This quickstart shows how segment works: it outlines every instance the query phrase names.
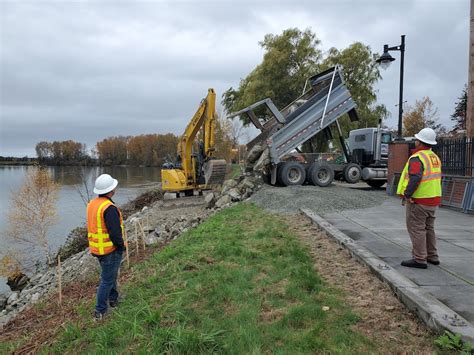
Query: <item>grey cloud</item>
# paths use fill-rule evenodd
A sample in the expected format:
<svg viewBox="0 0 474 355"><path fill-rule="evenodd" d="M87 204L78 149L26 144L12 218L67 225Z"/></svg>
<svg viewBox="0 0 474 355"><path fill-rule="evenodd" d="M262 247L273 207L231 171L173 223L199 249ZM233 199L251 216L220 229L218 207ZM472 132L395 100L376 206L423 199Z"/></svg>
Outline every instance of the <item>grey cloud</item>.
<svg viewBox="0 0 474 355"><path fill-rule="evenodd" d="M444 123L449 125L449 116L467 78L468 2L446 0L434 2L422 1L383 2L375 1L282 1L135 2L97 1L66 2L0 2L0 130L0 155L34 153L34 145L41 140L74 139L91 145L106 136L151 133L181 132L209 87L214 87L219 95L231 86L236 86L262 59L263 52L258 43L266 33L279 33L288 27L311 28L322 39L324 50L332 47L343 48L358 40L369 45L374 52L380 52L384 44L397 45L403 32L407 37L405 98L410 104L424 96L431 96ZM396 125L398 95L399 55L394 53L398 61L383 74L383 80L378 85L380 103L384 103L393 112L388 124Z"/></svg>

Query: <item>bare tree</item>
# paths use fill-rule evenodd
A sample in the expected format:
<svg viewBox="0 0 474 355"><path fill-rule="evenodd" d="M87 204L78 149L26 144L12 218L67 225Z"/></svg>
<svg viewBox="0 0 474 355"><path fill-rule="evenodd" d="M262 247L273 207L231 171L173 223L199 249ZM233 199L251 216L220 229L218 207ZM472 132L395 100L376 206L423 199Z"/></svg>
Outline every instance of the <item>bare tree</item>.
<svg viewBox="0 0 474 355"><path fill-rule="evenodd" d="M50 229L53 225L57 223L57 213L56 204L58 197L59 189L59 185L52 180L49 173L45 168L40 167L36 167L28 170L25 180L19 190L11 194L11 207L8 216L8 233L14 241L36 247L40 246L49 264L52 261L47 237Z"/></svg>
<svg viewBox="0 0 474 355"><path fill-rule="evenodd" d="M76 190L81 198L81 199L85 205L86 206L87 206L89 202L93 197L93 192L90 187L88 183L87 175L86 171L86 167L85 166L80 168L80 171L78 175L80 180L79 184L74 185Z"/></svg>

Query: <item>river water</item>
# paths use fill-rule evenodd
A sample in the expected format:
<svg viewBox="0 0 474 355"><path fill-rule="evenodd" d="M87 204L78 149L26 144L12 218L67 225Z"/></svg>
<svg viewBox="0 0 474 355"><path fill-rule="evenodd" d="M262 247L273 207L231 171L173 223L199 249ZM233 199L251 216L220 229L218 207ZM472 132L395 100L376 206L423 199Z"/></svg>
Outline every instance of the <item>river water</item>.
<svg viewBox="0 0 474 355"><path fill-rule="evenodd" d="M73 228L85 224L86 218L86 206L78 190L85 192L84 181L92 194L93 185L96 177L103 173L108 173L120 182L113 200L118 204L122 204L134 198L143 192L157 185L160 180L160 168L149 167L145 168L137 167L69 167L48 167L53 178L60 186L59 198L57 204L58 223L50 230L48 237L50 248L54 254L64 242L68 234ZM8 236L6 232L8 224L8 213L11 205L10 198L20 187L28 170L34 168L30 166L0 166L0 258L4 256L8 247L21 251L28 250L29 257L38 259L40 251L29 246L14 243ZM8 290L5 279L0 278L0 294Z"/></svg>

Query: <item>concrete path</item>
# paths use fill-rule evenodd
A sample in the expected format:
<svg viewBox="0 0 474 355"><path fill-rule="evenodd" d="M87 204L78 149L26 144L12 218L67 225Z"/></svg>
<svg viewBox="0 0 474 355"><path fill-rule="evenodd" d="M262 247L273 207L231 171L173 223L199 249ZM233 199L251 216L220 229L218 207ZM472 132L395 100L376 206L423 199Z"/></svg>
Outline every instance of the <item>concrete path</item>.
<svg viewBox="0 0 474 355"><path fill-rule="evenodd" d="M401 266L400 261L411 258L411 243L405 225L405 207L400 205L400 200L396 198L390 198L380 206L367 209L346 211L324 215L323 217L341 231L377 256L400 273L431 294L440 301L469 321L474 325L474 216L465 214L446 208L437 209L435 228L438 240L438 248L441 264L440 266L429 265L427 270L407 268Z"/></svg>

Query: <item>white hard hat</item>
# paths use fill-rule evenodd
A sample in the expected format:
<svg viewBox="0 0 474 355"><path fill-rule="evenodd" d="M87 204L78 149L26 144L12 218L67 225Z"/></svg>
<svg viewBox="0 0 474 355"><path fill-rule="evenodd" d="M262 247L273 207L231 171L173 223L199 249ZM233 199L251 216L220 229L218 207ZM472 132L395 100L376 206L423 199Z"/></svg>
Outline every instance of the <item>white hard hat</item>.
<svg viewBox="0 0 474 355"><path fill-rule="evenodd" d="M434 130L430 128L423 128L423 129L418 132L420 133L415 134L415 138L420 141L429 145L435 145L437 144L436 139L436 134Z"/></svg>
<svg viewBox="0 0 474 355"><path fill-rule="evenodd" d="M93 192L100 195L108 193L112 191L116 188L118 184L117 180L112 178L109 174L102 174L97 178L95 182L95 186Z"/></svg>

